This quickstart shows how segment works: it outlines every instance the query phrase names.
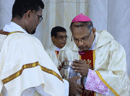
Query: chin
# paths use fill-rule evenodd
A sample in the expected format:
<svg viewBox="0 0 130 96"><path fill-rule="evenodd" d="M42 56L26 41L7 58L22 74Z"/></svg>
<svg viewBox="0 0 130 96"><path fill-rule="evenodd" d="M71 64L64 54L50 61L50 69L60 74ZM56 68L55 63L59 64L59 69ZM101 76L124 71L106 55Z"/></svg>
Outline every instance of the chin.
<svg viewBox="0 0 130 96"><path fill-rule="evenodd" d="M64 44L62 44L61 47L62 48L66 45Z"/></svg>
<svg viewBox="0 0 130 96"><path fill-rule="evenodd" d="M60 46L61 47L57 47L61 49L64 47Z"/></svg>
<svg viewBox="0 0 130 96"><path fill-rule="evenodd" d="M83 49L79 49L83 51L87 51L89 50Z"/></svg>
<svg viewBox="0 0 130 96"><path fill-rule="evenodd" d="M35 30L30 33L31 34L33 34L37 31Z"/></svg>
<svg viewBox="0 0 130 96"><path fill-rule="evenodd" d="M83 48L79 50L85 51L88 51L90 49L88 48Z"/></svg>
<svg viewBox="0 0 130 96"><path fill-rule="evenodd" d="M30 34L34 34L36 31L36 27L34 30L27 32Z"/></svg>

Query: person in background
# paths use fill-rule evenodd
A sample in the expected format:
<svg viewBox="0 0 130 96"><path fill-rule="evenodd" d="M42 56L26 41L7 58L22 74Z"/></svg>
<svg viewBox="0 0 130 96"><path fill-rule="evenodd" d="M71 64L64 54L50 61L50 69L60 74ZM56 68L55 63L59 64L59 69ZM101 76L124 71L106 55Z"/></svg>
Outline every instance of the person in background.
<svg viewBox="0 0 130 96"><path fill-rule="evenodd" d="M53 27L51 31L51 37L52 43L50 47L48 47L50 48L46 50L46 51L58 69L58 64L60 63L58 59L58 55L60 54L60 50L64 49L67 41L67 38L66 29L60 26L55 26L57 27Z"/></svg>

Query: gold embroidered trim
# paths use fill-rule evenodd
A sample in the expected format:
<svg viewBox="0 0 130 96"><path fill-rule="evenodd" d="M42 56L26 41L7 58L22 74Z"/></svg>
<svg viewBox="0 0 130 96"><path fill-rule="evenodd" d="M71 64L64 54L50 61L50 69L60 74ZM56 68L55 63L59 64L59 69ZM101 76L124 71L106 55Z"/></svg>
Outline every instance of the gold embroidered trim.
<svg viewBox="0 0 130 96"><path fill-rule="evenodd" d="M55 76L63 82L62 78L54 71L50 69L44 67L40 65L38 61L37 62L23 65L22 68L22 69L8 77L2 80L3 84L5 84L11 81L21 75L24 69L28 68L32 68L38 66L40 66L42 70L42 71L46 72Z"/></svg>
<svg viewBox="0 0 130 96"><path fill-rule="evenodd" d="M95 63L96 55L95 50L93 50L93 71L95 68ZM96 96L96 93L94 91L94 96Z"/></svg>
<svg viewBox="0 0 130 96"><path fill-rule="evenodd" d="M17 31L11 32L1 31L0 29L0 34L4 35L8 35L7 36L14 33L23 33L25 32Z"/></svg>
<svg viewBox="0 0 130 96"><path fill-rule="evenodd" d="M98 71L94 71L96 72L98 76L105 85L116 95L114 96L120 96L110 85L106 82Z"/></svg>
<svg viewBox="0 0 130 96"><path fill-rule="evenodd" d="M25 32L17 31L13 31L14 32L10 32L8 35L15 33L23 33Z"/></svg>
<svg viewBox="0 0 130 96"><path fill-rule="evenodd" d="M81 55L79 55L79 59L81 59Z"/></svg>
<svg viewBox="0 0 130 96"><path fill-rule="evenodd" d="M62 81L63 83L63 81L59 74L58 74L54 71L50 69L48 69L40 65L42 71L46 72L50 74L52 74Z"/></svg>
<svg viewBox="0 0 130 96"><path fill-rule="evenodd" d="M96 55L95 50L93 50L93 71L95 68L95 63Z"/></svg>

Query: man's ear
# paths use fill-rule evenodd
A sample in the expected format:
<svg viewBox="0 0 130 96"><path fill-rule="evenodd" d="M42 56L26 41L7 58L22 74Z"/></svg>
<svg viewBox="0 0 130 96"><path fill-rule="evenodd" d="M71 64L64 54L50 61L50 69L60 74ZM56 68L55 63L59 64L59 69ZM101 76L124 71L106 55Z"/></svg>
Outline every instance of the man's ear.
<svg viewBox="0 0 130 96"><path fill-rule="evenodd" d="M55 45L56 40L55 36L51 36L51 39L54 45Z"/></svg>
<svg viewBox="0 0 130 96"><path fill-rule="evenodd" d="M52 42L55 40L55 37L53 36L51 36Z"/></svg>
<svg viewBox="0 0 130 96"><path fill-rule="evenodd" d="M93 28L92 31L93 35L95 35L96 29L97 28Z"/></svg>

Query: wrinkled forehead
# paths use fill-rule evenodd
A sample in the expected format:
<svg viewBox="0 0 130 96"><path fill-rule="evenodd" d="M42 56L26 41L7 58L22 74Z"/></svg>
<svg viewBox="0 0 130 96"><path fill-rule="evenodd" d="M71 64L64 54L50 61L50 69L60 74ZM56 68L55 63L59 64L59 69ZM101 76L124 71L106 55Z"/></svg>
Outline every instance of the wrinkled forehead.
<svg viewBox="0 0 130 96"><path fill-rule="evenodd" d="M73 37L78 38L82 38L86 36L88 36L89 32L87 28L85 27L77 27L73 28L73 29L72 33Z"/></svg>
<svg viewBox="0 0 130 96"><path fill-rule="evenodd" d="M85 26L85 22L74 22L73 21L72 26Z"/></svg>
<svg viewBox="0 0 130 96"><path fill-rule="evenodd" d="M71 24L71 30L73 30L73 29L78 27L82 27L87 29L86 23L84 22L75 22Z"/></svg>
<svg viewBox="0 0 130 96"><path fill-rule="evenodd" d="M88 32L88 29L85 23L81 22L74 22L72 25L73 32L75 30L82 31L86 31L87 30Z"/></svg>

